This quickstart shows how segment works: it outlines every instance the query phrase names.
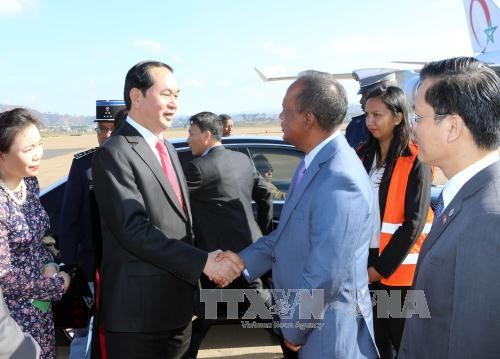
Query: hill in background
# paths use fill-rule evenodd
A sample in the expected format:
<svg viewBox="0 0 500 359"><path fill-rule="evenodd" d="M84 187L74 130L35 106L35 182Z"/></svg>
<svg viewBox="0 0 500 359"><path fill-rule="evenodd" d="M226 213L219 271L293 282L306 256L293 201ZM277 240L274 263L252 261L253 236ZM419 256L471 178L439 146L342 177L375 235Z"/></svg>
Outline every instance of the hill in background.
<svg viewBox="0 0 500 359"><path fill-rule="evenodd" d="M42 129L46 131L83 132L92 131L95 126L94 124L95 116L79 116L49 112L41 112L35 109L27 108L42 122ZM261 112L263 113L245 113L231 114L235 123L247 126L251 125L272 124L279 123L279 113ZM187 128L189 116L178 116L174 118L173 128ZM348 122L351 117L361 113L359 105L353 104L348 107L348 113L344 122ZM18 106L0 104L0 113L14 108Z"/></svg>
<svg viewBox="0 0 500 359"><path fill-rule="evenodd" d="M27 108L29 110L41 121L42 125L42 129L58 129L60 130L80 128L93 127L94 116L79 116L49 112L41 112L35 109ZM0 104L0 112L8 111L16 107L25 107L23 106L17 106Z"/></svg>

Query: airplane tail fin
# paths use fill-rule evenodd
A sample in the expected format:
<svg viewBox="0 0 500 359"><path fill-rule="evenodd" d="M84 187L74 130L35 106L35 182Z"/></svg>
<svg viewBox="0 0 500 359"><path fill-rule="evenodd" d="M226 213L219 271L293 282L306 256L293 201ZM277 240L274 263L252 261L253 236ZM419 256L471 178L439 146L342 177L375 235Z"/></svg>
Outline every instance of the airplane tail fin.
<svg viewBox="0 0 500 359"><path fill-rule="evenodd" d="M500 10L493 0L464 0L464 5L469 31L470 38L474 53L488 53L500 51Z"/></svg>

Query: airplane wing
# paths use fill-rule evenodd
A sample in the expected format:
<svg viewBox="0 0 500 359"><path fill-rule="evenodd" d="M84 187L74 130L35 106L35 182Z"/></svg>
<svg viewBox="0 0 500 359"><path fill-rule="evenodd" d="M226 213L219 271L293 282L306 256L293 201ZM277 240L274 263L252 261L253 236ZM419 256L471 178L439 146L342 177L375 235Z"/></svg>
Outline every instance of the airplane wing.
<svg viewBox="0 0 500 359"><path fill-rule="evenodd" d="M420 65L422 66L426 64L428 62L420 61L390 61L393 63L403 64L416 65Z"/></svg>
<svg viewBox="0 0 500 359"><path fill-rule="evenodd" d="M256 67L254 68L256 72L262 80L262 81L266 82L271 81L293 80L297 78L297 76L287 76L273 77L269 77L267 76L261 71Z"/></svg>
<svg viewBox="0 0 500 359"><path fill-rule="evenodd" d="M269 77L267 76L261 71L256 67L254 69L259 76L264 82L273 81L294 80L297 78L297 75L293 76L287 76ZM352 73L338 73L336 74L333 74L337 80L353 80Z"/></svg>
<svg viewBox="0 0 500 359"><path fill-rule="evenodd" d="M365 68L352 71L351 73L333 73L333 74L337 80L358 80L354 77L360 77L372 76L378 74L387 74L394 73L396 76L396 80L399 86L408 94L414 94L419 81L418 71L389 68ZM255 67L255 71L264 82L272 81L293 80L297 78L297 76L290 76L268 77L261 71Z"/></svg>

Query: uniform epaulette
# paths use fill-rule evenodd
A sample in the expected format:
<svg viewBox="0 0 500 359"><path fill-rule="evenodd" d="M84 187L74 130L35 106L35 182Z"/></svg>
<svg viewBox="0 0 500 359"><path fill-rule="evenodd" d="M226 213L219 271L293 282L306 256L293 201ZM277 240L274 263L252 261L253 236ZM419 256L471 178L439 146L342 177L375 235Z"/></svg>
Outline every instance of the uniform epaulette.
<svg viewBox="0 0 500 359"><path fill-rule="evenodd" d="M97 147L90 149L74 154L74 157L75 159L79 159L90 154L94 153L97 149Z"/></svg>

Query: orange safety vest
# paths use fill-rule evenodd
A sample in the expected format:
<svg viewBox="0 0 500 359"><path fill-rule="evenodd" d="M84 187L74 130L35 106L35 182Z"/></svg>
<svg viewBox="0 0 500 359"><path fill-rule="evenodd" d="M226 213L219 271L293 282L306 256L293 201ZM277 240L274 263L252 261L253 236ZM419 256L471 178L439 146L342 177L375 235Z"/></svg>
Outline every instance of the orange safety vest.
<svg viewBox="0 0 500 359"><path fill-rule="evenodd" d="M405 198L408 179L415 160L418 154L418 147L413 144L409 144L411 156L402 156L397 159L392 175L389 187L382 224L380 237L379 254L383 251L396 231L402 224L405 218L404 213ZM429 232L433 221L433 212L429 207L426 223L420 235L401 264L391 276L382 279L380 283L390 286L411 286L412 284L419 253L424 240Z"/></svg>

